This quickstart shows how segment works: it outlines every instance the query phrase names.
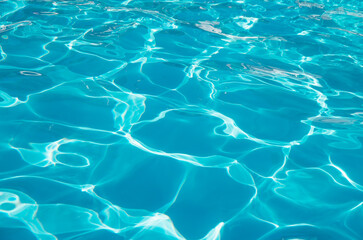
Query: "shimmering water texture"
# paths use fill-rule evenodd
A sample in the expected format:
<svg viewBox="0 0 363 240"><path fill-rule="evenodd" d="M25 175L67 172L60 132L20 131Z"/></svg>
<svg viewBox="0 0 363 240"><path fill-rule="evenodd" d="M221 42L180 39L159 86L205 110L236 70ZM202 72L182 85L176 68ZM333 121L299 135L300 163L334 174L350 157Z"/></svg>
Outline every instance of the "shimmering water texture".
<svg viewBox="0 0 363 240"><path fill-rule="evenodd" d="M363 2L358 0L322 0L310 1L266 0L222 1L80 0L59 1L51 0L0 0L0 240L119 240L123 239L144 240L200 239L207 240L358 240L363 239L363 84L362 57Z"/></svg>

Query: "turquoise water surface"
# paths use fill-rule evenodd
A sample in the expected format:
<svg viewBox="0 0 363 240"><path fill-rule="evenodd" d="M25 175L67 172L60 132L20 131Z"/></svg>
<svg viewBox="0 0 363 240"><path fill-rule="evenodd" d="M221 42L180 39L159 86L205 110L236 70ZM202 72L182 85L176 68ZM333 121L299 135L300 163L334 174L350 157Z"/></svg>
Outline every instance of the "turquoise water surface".
<svg viewBox="0 0 363 240"><path fill-rule="evenodd" d="M195 1L181 0L0 0L0 240L165 240L186 239L225 240L363 240L363 44L363 2L358 0L242 0L238 1L202 0Z"/></svg>

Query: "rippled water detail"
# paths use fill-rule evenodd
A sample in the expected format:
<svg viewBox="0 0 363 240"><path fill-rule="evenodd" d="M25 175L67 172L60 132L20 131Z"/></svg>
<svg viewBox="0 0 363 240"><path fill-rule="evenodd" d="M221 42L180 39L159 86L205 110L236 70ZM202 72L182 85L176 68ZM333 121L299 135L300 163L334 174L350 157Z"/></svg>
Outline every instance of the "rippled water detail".
<svg viewBox="0 0 363 240"><path fill-rule="evenodd" d="M363 75L362 68L363 6L361 1L327 0L303 1L282 0L204 1L79 0L67 1L37 0L0 0L0 239L82 240L101 239L223 239L265 240L290 239L322 240L363 239Z"/></svg>

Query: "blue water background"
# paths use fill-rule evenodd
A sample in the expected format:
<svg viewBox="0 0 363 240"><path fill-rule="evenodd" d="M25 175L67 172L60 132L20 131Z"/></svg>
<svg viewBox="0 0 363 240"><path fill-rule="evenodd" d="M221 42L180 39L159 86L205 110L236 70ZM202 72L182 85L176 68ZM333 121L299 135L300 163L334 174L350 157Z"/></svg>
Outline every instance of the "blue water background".
<svg viewBox="0 0 363 240"><path fill-rule="evenodd" d="M312 1L265 0L223 1L77 0L62 1L30 0L0 0L0 240L95 240L131 239L278 240L284 239L325 240L363 239L363 79L362 65L363 3L357 0L318 0Z"/></svg>

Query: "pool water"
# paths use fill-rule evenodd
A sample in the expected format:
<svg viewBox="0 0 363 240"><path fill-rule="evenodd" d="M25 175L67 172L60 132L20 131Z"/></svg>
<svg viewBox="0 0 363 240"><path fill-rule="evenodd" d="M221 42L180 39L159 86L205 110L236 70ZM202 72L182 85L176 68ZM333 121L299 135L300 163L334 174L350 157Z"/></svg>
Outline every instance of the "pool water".
<svg viewBox="0 0 363 240"><path fill-rule="evenodd" d="M116 239L151 240L193 239L214 240L340 240L363 239L363 49L363 3L357 0L244 0L240 1L184 0L0 0L0 240L112 240Z"/></svg>

